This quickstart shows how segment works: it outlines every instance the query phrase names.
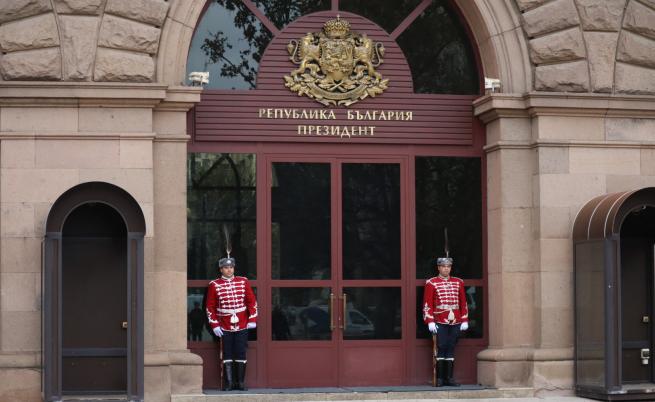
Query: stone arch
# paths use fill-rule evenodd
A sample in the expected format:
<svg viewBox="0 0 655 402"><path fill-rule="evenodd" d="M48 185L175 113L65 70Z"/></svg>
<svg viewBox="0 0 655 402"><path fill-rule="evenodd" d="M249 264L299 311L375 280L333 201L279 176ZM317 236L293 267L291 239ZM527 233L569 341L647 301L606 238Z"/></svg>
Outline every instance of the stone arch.
<svg viewBox="0 0 655 402"><path fill-rule="evenodd" d="M520 15L509 0L498 1L494 0L454 0L468 24L480 52L483 71L486 77L501 78L503 92L521 93L529 90L532 77L525 38L521 30ZM184 82L186 71L186 59L194 29L208 0L173 0L169 14L163 27L161 41L157 61L157 75L160 81L172 85L179 85Z"/></svg>

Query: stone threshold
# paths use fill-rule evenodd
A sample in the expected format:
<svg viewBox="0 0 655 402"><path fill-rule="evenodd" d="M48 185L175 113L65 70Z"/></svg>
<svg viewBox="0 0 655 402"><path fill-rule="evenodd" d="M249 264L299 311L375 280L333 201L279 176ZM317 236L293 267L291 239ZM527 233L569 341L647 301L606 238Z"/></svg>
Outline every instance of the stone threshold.
<svg viewBox="0 0 655 402"><path fill-rule="evenodd" d="M207 391L203 394L186 394L172 395L171 402L216 402L231 401L238 402L255 401L270 402L293 401L340 401L363 400L375 401L404 400L466 399L475 399L486 400L498 398L528 398L534 396L534 388L488 388L472 385L465 385L460 387L442 387L438 388L422 386L374 387L318 388L274 389L253 389L246 391L231 391L227 392L213 391Z"/></svg>

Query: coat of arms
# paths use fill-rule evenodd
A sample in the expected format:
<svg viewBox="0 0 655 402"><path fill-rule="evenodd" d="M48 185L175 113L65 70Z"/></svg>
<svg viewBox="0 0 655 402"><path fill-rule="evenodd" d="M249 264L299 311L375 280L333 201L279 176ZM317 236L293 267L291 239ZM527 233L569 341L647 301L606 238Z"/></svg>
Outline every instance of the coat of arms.
<svg viewBox="0 0 655 402"><path fill-rule="evenodd" d="M291 61L300 66L291 72L291 76L285 76L285 86L300 96L305 95L325 105L339 105L348 106L369 96L374 97L387 89L388 79L384 79L374 68L383 63L384 47L381 43L375 43L364 34L360 35L350 31L350 24L338 16L337 18L326 22L321 33L308 33L298 41L292 40L287 46Z"/></svg>

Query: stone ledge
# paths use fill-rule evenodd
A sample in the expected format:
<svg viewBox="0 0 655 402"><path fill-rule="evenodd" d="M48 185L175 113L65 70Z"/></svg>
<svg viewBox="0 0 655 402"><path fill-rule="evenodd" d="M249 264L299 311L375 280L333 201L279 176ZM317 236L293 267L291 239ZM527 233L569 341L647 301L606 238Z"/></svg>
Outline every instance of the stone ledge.
<svg viewBox="0 0 655 402"><path fill-rule="evenodd" d="M610 117L655 117L655 96L647 95L614 95L585 93L567 94L548 92L532 92L525 94L491 94L478 98L473 102L474 112L485 124L502 117L524 117L548 115L559 116L587 116Z"/></svg>
<svg viewBox="0 0 655 402"><path fill-rule="evenodd" d="M162 100L166 98L167 85L152 83L112 83L104 82L100 83L90 82L45 82L23 81L12 81L10 82L0 82L0 89L2 92L0 99L17 98L84 98L107 99L155 99Z"/></svg>
<svg viewBox="0 0 655 402"><path fill-rule="evenodd" d="M26 132L14 131L10 132L6 131L0 131L0 141L33 139L36 140L155 140L157 133L144 133L146 132L132 133L102 132L51 132L36 132L32 131Z"/></svg>

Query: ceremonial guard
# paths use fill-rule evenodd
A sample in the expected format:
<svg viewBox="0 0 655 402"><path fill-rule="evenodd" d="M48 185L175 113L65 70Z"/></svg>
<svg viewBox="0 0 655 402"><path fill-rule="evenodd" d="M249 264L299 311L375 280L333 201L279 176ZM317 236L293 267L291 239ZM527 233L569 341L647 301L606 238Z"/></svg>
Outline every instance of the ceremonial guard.
<svg viewBox="0 0 655 402"><path fill-rule="evenodd" d="M209 323L215 335L222 339L222 346L224 385L224 390L245 390L246 353L248 344L248 329L256 328L256 323L258 312L257 304L255 296L247 278L234 275L235 259L228 256L220 259L218 263L221 276L210 283L207 290L206 309Z"/></svg>
<svg viewBox="0 0 655 402"><path fill-rule="evenodd" d="M449 257L446 245L446 257L437 258L433 265L437 265L438 275L426 281L424 290L423 319L431 333L437 335L438 349L436 359L438 377L435 386L460 386L453 380L454 360L454 351L460 332L468 329L468 310L463 279L450 276L453 260Z"/></svg>

